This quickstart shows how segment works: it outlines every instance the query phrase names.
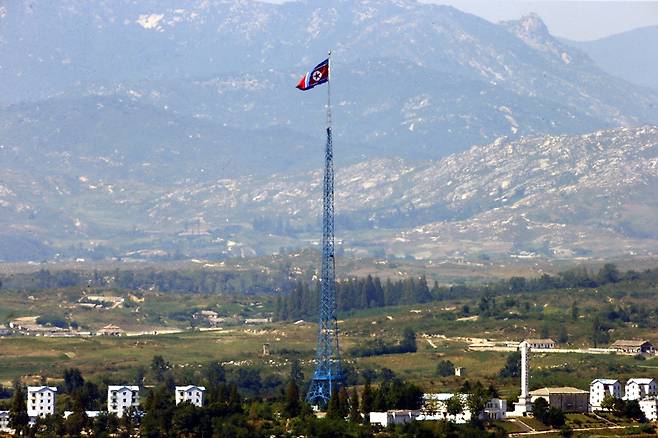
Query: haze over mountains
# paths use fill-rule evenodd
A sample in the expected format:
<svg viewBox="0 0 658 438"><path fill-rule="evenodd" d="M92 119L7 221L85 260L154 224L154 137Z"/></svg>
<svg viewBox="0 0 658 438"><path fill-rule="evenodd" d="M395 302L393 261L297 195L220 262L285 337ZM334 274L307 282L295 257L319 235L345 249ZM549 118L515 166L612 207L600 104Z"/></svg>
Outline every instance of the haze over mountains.
<svg viewBox="0 0 658 438"><path fill-rule="evenodd" d="M566 41L564 42L583 51L593 60L607 72L622 78L630 82L649 87L658 90L658 26L649 26L591 41Z"/></svg>
<svg viewBox="0 0 658 438"><path fill-rule="evenodd" d="M531 252L551 257L649 252L658 232L652 195L658 186L655 172L658 93L605 73L588 55L552 37L538 16L530 16L496 25L453 8L410 1L320 2L315 0L277 5L246 1L100 1L63 0L59 2L12 2L0 7L0 203L0 259L37 259L55 256L174 256L248 255L287 246L305 246L316 237L325 90L302 93L293 88L300 75L334 49L335 142L339 164L339 229L353 249L424 257L465 254ZM612 242L609 247L584 242L590 240ZM495 165L480 167L494 158Z"/></svg>

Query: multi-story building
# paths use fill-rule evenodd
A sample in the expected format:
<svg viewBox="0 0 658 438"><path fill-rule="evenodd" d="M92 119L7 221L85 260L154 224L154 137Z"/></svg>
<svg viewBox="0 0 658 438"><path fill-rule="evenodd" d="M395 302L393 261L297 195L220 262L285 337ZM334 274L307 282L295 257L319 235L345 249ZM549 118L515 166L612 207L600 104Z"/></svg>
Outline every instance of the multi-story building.
<svg viewBox="0 0 658 438"><path fill-rule="evenodd" d="M654 396L655 397L648 397L639 401L640 409L644 414L647 420L654 421L658 420L658 398Z"/></svg>
<svg viewBox="0 0 658 438"><path fill-rule="evenodd" d="M205 391L205 387L201 386L196 386L191 385L187 386L176 386L175 391L175 399L176 405L184 402L188 402L199 407L203 406L204 400Z"/></svg>
<svg viewBox="0 0 658 438"><path fill-rule="evenodd" d="M610 396L616 398L621 398L622 396L621 383L615 379L595 379L590 383L589 403L592 410L602 410L601 404L606 396Z"/></svg>
<svg viewBox="0 0 658 438"><path fill-rule="evenodd" d="M130 386L112 385L108 387L108 392L107 409L109 413L113 413L119 417L121 417L127 413L131 408L137 408L139 405L139 386Z"/></svg>
<svg viewBox="0 0 658 438"><path fill-rule="evenodd" d="M654 396L657 392L657 388L655 379L649 378L632 378L626 381L624 399L627 400L641 400L649 396Z"/></svg>
<svg viewBox="0 0 658 438"><path fill-rule="evenodd" d="M41 386L28 386L27 395L27 412L29 417L33 419L37 417L43 417L54 414L55 410L56 397L57 387Z"/></svg>

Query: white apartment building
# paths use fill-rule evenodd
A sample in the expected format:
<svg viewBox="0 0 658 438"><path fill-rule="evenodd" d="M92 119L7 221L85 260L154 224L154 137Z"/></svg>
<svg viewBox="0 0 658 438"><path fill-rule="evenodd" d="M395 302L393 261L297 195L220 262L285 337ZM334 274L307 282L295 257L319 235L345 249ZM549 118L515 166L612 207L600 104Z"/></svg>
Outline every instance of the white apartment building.
<svg viewBox="0 0 658 438"><path fill-rule="evenodd" d="M130 386L112 385L108 387L108 396L107 405L109 413L113 413L119 417L121 417L129 411L131 407L137 408L139 405L139 386Z"/></svg>
<svg viewBox="0 0 658 438"><path fill-rule="evenodd" d="M184 402L188 402L199 407L202 407L204 403L205 387L199 386L187 385L189 386L176 386L175 391L175 399L176 405Z"/></svg>
<svg viewBox="0 0 658 438"><path fill-rule="evenodd" d="M607 395L616 398L621 398L622 396L621 383L615 379L596 379L591 382L590 386L589 403L592 410L601 410L601 404L606 396Z"/></svg>
<svg viewBox="0 0 658 438"><path fill-rule="evenodd" d="M655 379L649 378L632 378L626 381L624 399L627 400L641 400L649 396L654 396L657 392L657 388Z"/></svg>
<svg viewBox="0 0 658 438"><path fill-rule="evenodd" d="M27 393L27 412L29 417L33 419L37 417L44 417L55 413L56 394L57 388L55 387L41 386L28 386Z"/></svg>
<svg viewBox="0 0 658 438"><path fill-rule="evenodd" d="M649 397L639 401L640 408L649 422L650 421L658 421L658 398L654 397Z"/></svg>

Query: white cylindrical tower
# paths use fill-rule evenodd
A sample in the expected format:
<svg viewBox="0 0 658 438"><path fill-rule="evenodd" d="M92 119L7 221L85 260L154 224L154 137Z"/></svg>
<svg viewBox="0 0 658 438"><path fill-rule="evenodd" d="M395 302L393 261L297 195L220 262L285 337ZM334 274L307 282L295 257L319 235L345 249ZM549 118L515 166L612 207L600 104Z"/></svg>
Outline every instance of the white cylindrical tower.
<svg viewBox="0 0 658 438"><path fill-rule="evenodd" d="M521 357L521 393L520 398L528 400L529 395L529 353L530 348L527 341L523 341L520 345Z"/></svg>

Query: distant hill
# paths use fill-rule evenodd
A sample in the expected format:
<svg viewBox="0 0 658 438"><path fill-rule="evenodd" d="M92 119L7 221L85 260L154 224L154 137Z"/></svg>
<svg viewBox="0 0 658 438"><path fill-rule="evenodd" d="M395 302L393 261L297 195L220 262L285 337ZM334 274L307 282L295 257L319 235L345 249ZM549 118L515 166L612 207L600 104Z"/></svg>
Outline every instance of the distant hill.
<svg viewBox="0 0 658 438"><path fill-rule="evenodd" d="M592 41L563 41L566 43L584 52L606 72L633 83L658 89L658 26L651 26L633 30Z"/></svg>
<svg viewBox="0 0 658 438"><path fill-rule="evenodd" d="M658 203L655 193L658 188L658 128L649 126L602 131L586 135L529 137L521 140L502 139L436 160L409 161L398 158L371 159L349 166L337 167L337 233L346 250L367 254L412 255L417 258L474 257L481 255L558 258L630 256L654 256L658 239ZM251 255L268 253L282 246L306 246L317 240L320 211L321 170L295 173L212 179L159 180L149 174L157 169L100 177L93 162L87 167L61 154L48 165L55 169L73 165L69 171L56 177L35 172L4 174L0 188L1 226L23 236L31 236L31 247L39 248L39 254L48 254L44 248L35 246L35 240L49 249L75 253L75 249L61 246L66 242L86 242L90 256L154 257Z"/></svg>

